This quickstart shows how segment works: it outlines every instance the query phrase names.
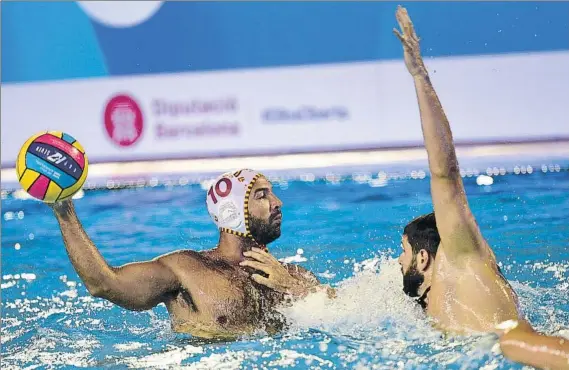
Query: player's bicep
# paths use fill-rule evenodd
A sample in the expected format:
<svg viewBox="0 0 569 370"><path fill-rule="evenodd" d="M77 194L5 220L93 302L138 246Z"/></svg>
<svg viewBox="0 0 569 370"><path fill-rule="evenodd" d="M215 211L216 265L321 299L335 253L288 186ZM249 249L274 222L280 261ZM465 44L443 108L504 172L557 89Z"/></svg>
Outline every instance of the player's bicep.
<svg viewBox="0 0 569 370"><path fill-rule="evenodd" d="M445 254L449 257L459 254L481 252L485 252L487 248L486 243L481 233L469 206L460 175L458 179L440 178L431 178L431 190L437 226L441 239L441 245L445 250Z"/></svg>
<svg viewBox="0 0 569 370"><path fill-rule="evenodd" d="M144 310L149 309L164 301L166 296L175 292L180 288L179 282L172 270L158 259L146 262L140 262L127 264L117 268L113 268L114 273L112 278L106 285L104 290L100 296L127 309L136 310Z"/></svg>

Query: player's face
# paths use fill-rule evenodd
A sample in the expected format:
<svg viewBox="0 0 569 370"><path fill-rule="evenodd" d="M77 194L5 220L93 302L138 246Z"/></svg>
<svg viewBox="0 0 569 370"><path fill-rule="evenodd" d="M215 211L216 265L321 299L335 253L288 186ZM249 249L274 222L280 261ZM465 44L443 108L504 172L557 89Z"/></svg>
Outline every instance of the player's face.
<svg viewBox="0 0 569 370"><path fill-rule="evenodd" d="M250 217L249 226L251 234L258 243L266 245L280 237L281 233L281 229L282 215L281 211L282 203L278 197L272 191L272 186L268 180L261 176L255 183L251 191L248 204Z"/></svg>
<svg viewBox="0 0 569 370"><path fill-rule="evenodd" d="M419 296L418 291L424 280L424 275L422 271L419 271L417 264L417 255L414 254L411 246L408 241L407 237L403 236L401 245L403 250L398 260L399 264L400 264L403 277L403 289L406 294L412 297L416 297Z"/></svg>

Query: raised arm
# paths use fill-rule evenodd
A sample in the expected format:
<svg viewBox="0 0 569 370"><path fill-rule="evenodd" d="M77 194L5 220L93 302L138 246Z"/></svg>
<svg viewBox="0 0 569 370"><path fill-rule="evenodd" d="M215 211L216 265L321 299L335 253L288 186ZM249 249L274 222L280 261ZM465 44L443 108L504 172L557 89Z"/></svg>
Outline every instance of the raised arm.
<svg viewBox="0 0 569 370"><path fill-rule="evenodd" d="M544 335L534 331L528 323L524 321L502 323L504 332L500 339L500 347L504 356L512 361L542 369L550 369L554 370L569 369L569 339L558 337Z"/></svg>
<svg viewBox="0 0 569 370"><path fill-rule="evenodd" d="M481 252L485 253L489 251L469 207L463 184L455 151L449 122L431 82L420 52L419 41L407 12L404 8L398 7L396 17L403 33L393 30L403 45L406 66L413 77L419 106L424 141L428 156L429 167L431 175L431 191L437 224L445 254L449 259L464 253Z"/></svg>
<svg viewBox="0 0 569 370"><path fill-rule="evenodd" d="M59 223L66 250L73 266L91 295L108 300L124 308L131 310L147 310L162 302L167 295L177 291L180 285L178 280L172 271L160 259L144 262L127 264L120 267L109 266L83 228L76 214L71 200L67 200L52 206L54 213Z"/></svg>

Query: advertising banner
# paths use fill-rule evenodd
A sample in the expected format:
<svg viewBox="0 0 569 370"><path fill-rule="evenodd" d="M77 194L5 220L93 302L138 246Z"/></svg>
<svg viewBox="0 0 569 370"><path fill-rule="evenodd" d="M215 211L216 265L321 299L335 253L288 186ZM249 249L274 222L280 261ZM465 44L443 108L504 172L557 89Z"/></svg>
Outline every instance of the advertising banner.
<svg viewBox="0 0 569 370"><path fill-rule="evenodd" d="M2 31L1 166L13 166L21 144L30 136L42 130L65 131L77 138L85 147L92 162L266 154L378 148L421 145L422 139L413 81L403 66L401 45L392 33L396 3L382 2L262 3L127 1L119 2L8 2L2 6ZM504 3L416 2L408 7L422 40L422 50L436 88L452 123L454 138L458 143L555 139L569 137L569 31L569 3L520 2Z"/></svg>
<svg viewBox="0 0 569 370"><path fill-rule="evenodd" d="M413 81L401 61L393 61L216 72L186 73L8 85L2 87L2 166L13 166L20 147L28 137L41 130L57 130L69 133L83 144L92 162L208 157L232 155L271 154L422 145L422 136ZM565 103L569 92L569 52L559 52L495 57L440 58L427 61L434 83L453 126L454 139L459 143L538 140L569 137L569 105Z"/></svg>

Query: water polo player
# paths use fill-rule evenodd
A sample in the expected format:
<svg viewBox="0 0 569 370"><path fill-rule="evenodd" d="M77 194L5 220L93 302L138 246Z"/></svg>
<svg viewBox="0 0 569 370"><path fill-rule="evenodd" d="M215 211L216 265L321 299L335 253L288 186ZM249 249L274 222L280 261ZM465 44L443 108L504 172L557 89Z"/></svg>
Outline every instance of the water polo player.
<svg viewBox="0 0 569 370"><path fill-rule="evenodd" d="M51 205L59 223L65 246L72 264L91 295L102 298L129 310L148 310L161 303L165 304L169 313L173 330L205 338L231 338L261 330L272 333L282 329L284 322L274 309L287 298L307 291L307 288L319 286L319 282L313 274L298 266L282 264L269 253L266 246L280 236L282 217L281 209L282 203L273 192L270 182L263 175L251 170L243 170L232 173L226 173L217 178L206 194L208 211L220 232L219 243L214 249L203 251L179 250L156 258L150 261L131 263L118 267L112 267L104 259L81 225L70 199Z"/></svg>
<svg viewBox="0 0 569 370"><path fill-rule="evenodd" d="M399 7L396 16L402 33L394 30L403 46L405 63L414 81L431 176L431 192L435 213L416 218L405 228L402 243L403 251L399 260L404 274L404 288L408 295L417 297L426 309L426 313L435 320L435 325L444 331L456 333L496 333L501 336L500 345L504 355L515 361L542 368L569 369L569 342L563 338L542 335L534 331L520 311L516 294L499 270L494 253L483 236L469 207L454 147L450 125L430 79L421 55L419 40L405 8Z"/></svg>
<svg viewBox="0 0 569 370"><path fill-rule="evenodd" d="M452 333L494 333L500 335L500 346L505 356L512 360L541 368L569 369L569 340L559 337L548 336L535 332L519 310L516 294L501 273L492 250L484 238L469 207L458 165L449 123L430 80L420 52L419 41L406 10L399 6L396 16L402 32L395 31L403 46L406 65L414 80L418 100L425 145L427 150L431 179L431 191L435 212L415 219L405 227L402 239L402 251L399 261L403 275L403 290L409 295L416 298L439 329Z"/></svg>

